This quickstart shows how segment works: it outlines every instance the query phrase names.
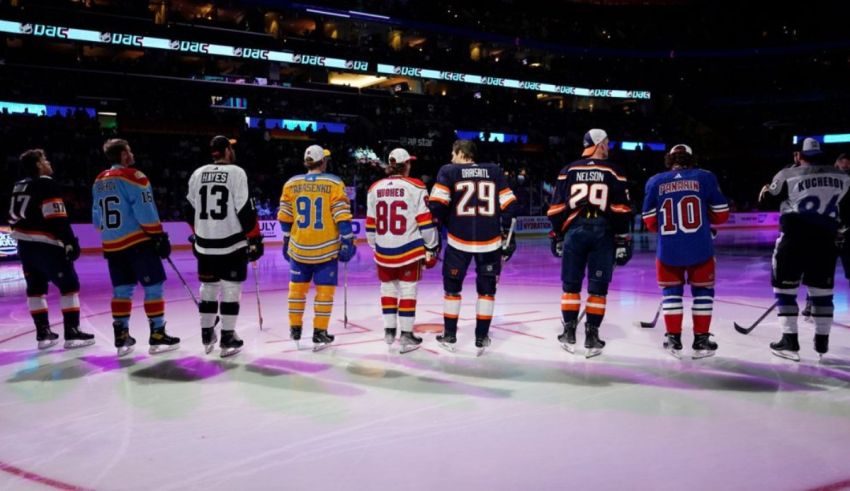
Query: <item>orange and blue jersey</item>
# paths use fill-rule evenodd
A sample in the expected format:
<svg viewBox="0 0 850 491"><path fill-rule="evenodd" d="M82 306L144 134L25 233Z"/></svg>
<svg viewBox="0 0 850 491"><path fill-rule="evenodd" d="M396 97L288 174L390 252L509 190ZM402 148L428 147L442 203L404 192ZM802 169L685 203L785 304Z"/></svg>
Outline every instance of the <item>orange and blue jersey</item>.
<svg viewBox="0 0 850 491"><path fill-rule="evenodd" d="M150 240L149 236L163 232L149 180L142 172L132 168L116 165L97 176L93 186L92 218L94 226L100 231L104 253L112 253L122 251Z"/></svg>
<svg viewBox="0 0 850 491"><path fill-rule="evenodd" d="M559 174L555 192L547 213L556 234L564 234L577 217L596 219L600 218L611 224L612 230L619 234L628 233L628 224L632 216L632 208L629 201L626 178L618 166L605 160L589 159L580 159L564 167Z"/></svg>

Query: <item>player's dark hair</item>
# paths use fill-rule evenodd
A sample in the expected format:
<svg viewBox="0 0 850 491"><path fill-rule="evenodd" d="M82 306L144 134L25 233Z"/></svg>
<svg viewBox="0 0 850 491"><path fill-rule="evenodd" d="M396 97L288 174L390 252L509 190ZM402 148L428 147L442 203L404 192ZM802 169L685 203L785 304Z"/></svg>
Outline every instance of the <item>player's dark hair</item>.
<svg viewBox="0 0 850 491"><path fill-rule="evenodd" d="M406 168L407 164L406 162L391 162L387 164L385 171L387 175L394 175L398 174L399 175L403 174Z"/></svg>
<svg viewBox="0 0 850 491"><path fill-rule="evenodd" d="M837 156L836 161L845 160L850 160L850 155L849 155L846 153L842 153Z"/></svg>
<svg viewBox="0 0 850 491"><path fill-rule="evenodd" d="M109 163L113 164L117 164L121 162L121 156L123 152L129 150L129 144L126 140L120 139L110 139L105 142L103 146L103 150Z"/></svg>
<svg viewBox="0 0 850 491"><path fill-rule="evenodd" d="M39 173L37 163L43 158L45 158L45 152L41 149L30 149L20 155L19 159L21 166L21 170L23 174L32 177L38 177Z"/></svg>
<svg viewBox="0 0 850 491"><path fill-rule="evenodd" d="M452 151L459 153L470 160L474 160L477 152L476 146L474 142L470 140L458 140L454 142L452 147Z"/></svg>
<svg viewBox="0 0 850 491"><path fill-rule="evenodd" d="M684 150L678 150L665 156L665 165L667 168L671 168L675 166L686 168L688 168L696 166L696 160L694 156Z"/></svg>

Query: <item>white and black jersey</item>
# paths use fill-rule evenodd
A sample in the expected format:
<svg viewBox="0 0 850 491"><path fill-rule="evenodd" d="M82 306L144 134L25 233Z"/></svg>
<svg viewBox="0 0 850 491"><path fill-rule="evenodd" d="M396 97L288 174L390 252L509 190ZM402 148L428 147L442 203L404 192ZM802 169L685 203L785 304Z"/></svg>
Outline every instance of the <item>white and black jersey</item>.
<svg viewBox="0 0 850 491"><path fill-rule="evenodd" d="M247 238L260 235L255 207L249 196L249 189L246 174L242 168L232 164L222 164L214 163L199 168L190 176L187 198L193 209L193 225L195 237L195 249L199 254L210 255L226 255L247 247Z"/></svg>
<svg viewBox="0 0 850 491"><path fill-rule="evenodd" d="M824 228L832 231L837 230L842 223L847 224L850 219L850 176L834 167L825 165L813 165L787 168L776 174L768 188L761 198L762 204L773 205L779 204L780 214L780 222L783 232L788 232L794 228L801 227L805 228L812 227Z"/></svg>

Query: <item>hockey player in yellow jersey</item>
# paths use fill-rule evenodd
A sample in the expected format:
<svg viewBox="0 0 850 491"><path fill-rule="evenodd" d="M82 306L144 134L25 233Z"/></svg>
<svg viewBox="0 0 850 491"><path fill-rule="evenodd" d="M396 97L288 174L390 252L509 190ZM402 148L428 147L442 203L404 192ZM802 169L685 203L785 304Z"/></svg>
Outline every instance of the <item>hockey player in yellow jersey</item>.
<svg viewBox="0 0 850 491"><path fill-rule="evenodd" d="M347 262L357 253L351 223L352 216L342 180L335 175L326 173L328 153L319 145L312 145L305 150L304 164L309 172L290 178L283 187L278 215L283 235L283 256L290 262L289 305L290 335L297 344L301 337L307 292L311 281L317 286L314 304L315 313L312 338L316 352L333 342L334 337L327 332L333 305L333 298L338 279L338 261Z"/></svg>

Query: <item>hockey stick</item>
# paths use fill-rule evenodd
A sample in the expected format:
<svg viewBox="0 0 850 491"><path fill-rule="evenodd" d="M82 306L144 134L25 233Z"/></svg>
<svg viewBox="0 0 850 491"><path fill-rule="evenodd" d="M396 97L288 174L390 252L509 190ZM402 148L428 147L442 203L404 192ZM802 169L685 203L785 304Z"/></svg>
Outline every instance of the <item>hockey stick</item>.
<svg viewBox="0 0 850 491"><path fill-rule="evenodd" d="M259 327L262 332L263 329L263 317L261 305L260 295L260 291L258 277L258 268L257 263L255 260L252 265L255 287L256 298L258 313Z"/></svg>
<svg viewBox="0 0 850 491"><path fill-rule="evenodd" d="M735 330L742 334L747 335L766 317L777 307L778 301L772 304L750 327L746 328L742 327L738 323L734 323Z"/></svg>
<svg viewBox="0 0 850 491"><path fill-rule="evenodd" d="M172 260L169 255L166 259L171 266L174 271L177 275L179 279L197 307L200 305L197 299L184 278Z"/></svg>
<svg viewBox="0 0 850 491"><path fill-rule="evenodd" d="M586 313L586 311L582 309L577 319L577 324L581 323L581 322L584 317Z"/></svg>
<svg viewBox="0 0 850 491"><path fill-rule="evenodd" d="M655 314L651 322L637 321L636 320L635 325L642 328L654 328L658 322L662 309L663 305L663 301L658 303L659 304Z"/></svg>
<svg viewBox="0 0 850 491"><path fill-rule="evenodd" d="M343 265L343 278L344 300L344 328L348 330L348 304L347 300L348 296L348 264L346 261Z"/></svg>

